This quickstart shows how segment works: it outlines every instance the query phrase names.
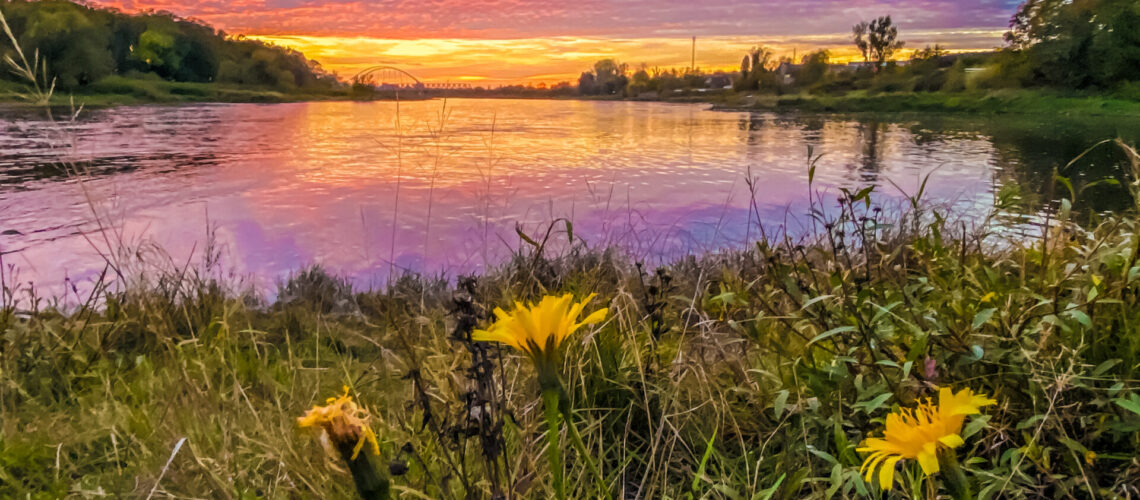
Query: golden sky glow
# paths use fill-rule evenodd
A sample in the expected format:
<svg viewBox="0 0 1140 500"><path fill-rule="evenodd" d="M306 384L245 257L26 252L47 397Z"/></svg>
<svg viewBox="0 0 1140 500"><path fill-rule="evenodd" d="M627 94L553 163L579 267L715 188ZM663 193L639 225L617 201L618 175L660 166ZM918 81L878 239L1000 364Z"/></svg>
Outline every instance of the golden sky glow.
<svg viewBox="0 0 1140 500"><path fill-rule="evenodd" d="M690 65L690 36L697 36L697 66L706 69L735 69L746 50L755 45L768 45L784 56L826 47L840 60L853 58L849 27L859 21L890 13L909 49L938 43L952 50L986 50L1002 45L1001 35L1020 0L479 0L93 0L97 4L128 11L159 10L207 22L233 35L243 35L296 49L347 79L363 68L379 65L397 66L428 82L456 81L481 82L487 85L571 81L600 58L613 58L635 67L684 68Z"/></svg>
<svg viewBox="0 0 1140 500"><path fill-rule="evenodd" d="M620 39L560 37L503 40L461 39L430 39L402 40L359 37L252 35L256 39L296 49L347 79L361 70L378 65L389 65L404 69L425 82L455 81L480 82L488 85L555 83L559 81L575 81L580 73L599 59L614 58L636 68L643 64L650 68L684 68L690 65L691 39L662 38ZM844 33L779 39L761 39L745 37L721 37L697 38L696 66L708 70L735 70L746 51L757 44L772 47L780 55L790 56L821 48L829 49L835 62L844 62L858 57ZM911 33L910 45L920 49L927 44L940 43L953 50L983 50L999 46L1003 30L981 29L943 32Z"/></svg>

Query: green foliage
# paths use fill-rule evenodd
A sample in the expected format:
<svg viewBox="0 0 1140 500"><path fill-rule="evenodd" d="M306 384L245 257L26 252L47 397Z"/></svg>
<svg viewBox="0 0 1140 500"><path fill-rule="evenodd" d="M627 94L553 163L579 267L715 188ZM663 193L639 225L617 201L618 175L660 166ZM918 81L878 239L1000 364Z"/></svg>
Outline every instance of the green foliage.
<svg viewBox="0 0 1140 500"><path fill-rule="evenodd" d="M48 72L60 88L72 88L95 81L114 72L112 56L109 50L110 38L110 25L106 16L90 16L85 8L69 2L49 2L4 4L4 12L12 30L27 55L37 51L40 58L49 62ZM4 47L4 54L13 55L13 47Z"/></svg>
<svg viewBox="0 0 1140 500"><path fill-rule="evenodd" d="M285 91L317 91L336 87L336 78L324 72L317 63L308 60L298 52L246 39L231 39L209 26L165 13L150 13L131 15L63 0L26 1L17 0L0 5L19 43L27 55L37 52L47 63L48 80L55 79L60 88L83 91L105 77L150 74L172 82L220 82L262 87ZM13 48L5 46L1 53L12 56ZM16 78L13 74L1 78Z"/></svg>
<svg viewBox="0 0 1140 500"><path fill-rule="evenodd" d="M1025 51L1032 64L1035 77L1048 84L1077 88L1093 86L1109 88L1121 82L1140 80L1140 5L1132 0L1069 1L1057 0L1028 0L1021 5L1011 21L1012 29L1006 36L1007 41L1016 49Z"/></svg>

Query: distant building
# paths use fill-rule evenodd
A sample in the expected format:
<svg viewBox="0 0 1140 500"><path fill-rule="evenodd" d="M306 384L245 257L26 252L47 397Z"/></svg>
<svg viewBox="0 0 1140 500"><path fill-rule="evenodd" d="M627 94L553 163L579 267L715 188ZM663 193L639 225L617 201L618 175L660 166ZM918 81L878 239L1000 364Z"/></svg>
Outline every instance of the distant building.
<svg viewBox="0 0 1140 500"><path fill-rule="evenodd" d="M714 89L731 88L732 82L732 76L722 71L707 75L704 82L705 88Z"/></svg>
<svg viewBox="0 0 1140 500"><path fill-rule="evenodd" d="M776 69L775 71L782 79L784 84L790 84L794 83L796 74L802 69L803 65L801 64L795 64L789 61L782 61Z"/></svg>

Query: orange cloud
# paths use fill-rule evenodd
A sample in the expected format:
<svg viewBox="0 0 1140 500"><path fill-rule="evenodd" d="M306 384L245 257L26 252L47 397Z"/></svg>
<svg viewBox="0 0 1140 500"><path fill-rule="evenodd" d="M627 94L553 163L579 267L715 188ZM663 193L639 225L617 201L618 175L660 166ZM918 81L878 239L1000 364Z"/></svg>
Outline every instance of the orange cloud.
<svg viewBox="0 0 1140 500"><path fill-rule="evenodd" d="M97 3L130 11L156 9L204 20L232 34L242 34L299 50L346 78L365 68L380 64L400 67L427 81L468 80L487 84L570 81L597 60L609 57L637 66L686 68L690 63L690 36L698 36L697 65L706 69L735 68L744 52L753 45L768 45L784 56L827 47L840 61L855 56L849 41L850 26L860 20L891 13L910 49L938 43L953 50L981 50L996 47L1019 0L633 0L619 2L593 0L93 0Z"/></svg>
<svg viewBox="0 0 1140 500"><path fill-rule="evenodd" d="M613 58L637 67L643 64L650 68L684 68L690 65L691 38L652 38L630 39L558 37L521 39L423 39L411 40L353 37L252 35L256 39L299 50L346 79L364 69L379 65L395 66L410 72L423 81L435 82L467 80L484 85L543 83L576 80L579 74L601 59ZM834 34L760 39L749 37L727 37L697 38L696 66L706 70L731 70L737 68L744 53L755 45L770 46L781 56L790 56L821 48L829 49L836 62L851 60L857 56L846 34ZM989 49L1000 45L1002 30L983 29L912 33L909 42L913 49L936 43L957 51Z"/></svg>

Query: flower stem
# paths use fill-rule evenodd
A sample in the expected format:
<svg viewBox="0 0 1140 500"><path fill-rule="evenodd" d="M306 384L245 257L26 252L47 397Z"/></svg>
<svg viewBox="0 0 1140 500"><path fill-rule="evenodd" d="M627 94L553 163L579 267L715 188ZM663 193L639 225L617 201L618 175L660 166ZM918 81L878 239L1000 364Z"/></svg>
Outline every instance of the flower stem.
<svg viewBox="0 0 1140 500"><path fill-rule="evenodd" d="M547 456L557 500L565 500L566 496L561 459L560 438L560 420L559 399L560 393L557 389L549 388L542 391L543 408L547 426Z"/></svg>
<svg viewBox="0 0 1140 500"><path fill-rule="evenodd" d="M971 492L969 482L957 459L956 455L952 449L943 449L938 455L944 485L950 493L952 498L956 500L968 500L974 498Z"/></svg>
<svg viewBox="0 0 1140 500"><path fill-rule="evenodd" d="M347 464L360 497L364 500L387 500L391 498L389 480L384 472L380 457L367 448L354 453L355 441L348 440L336 443L336 447Z"/></svg>

